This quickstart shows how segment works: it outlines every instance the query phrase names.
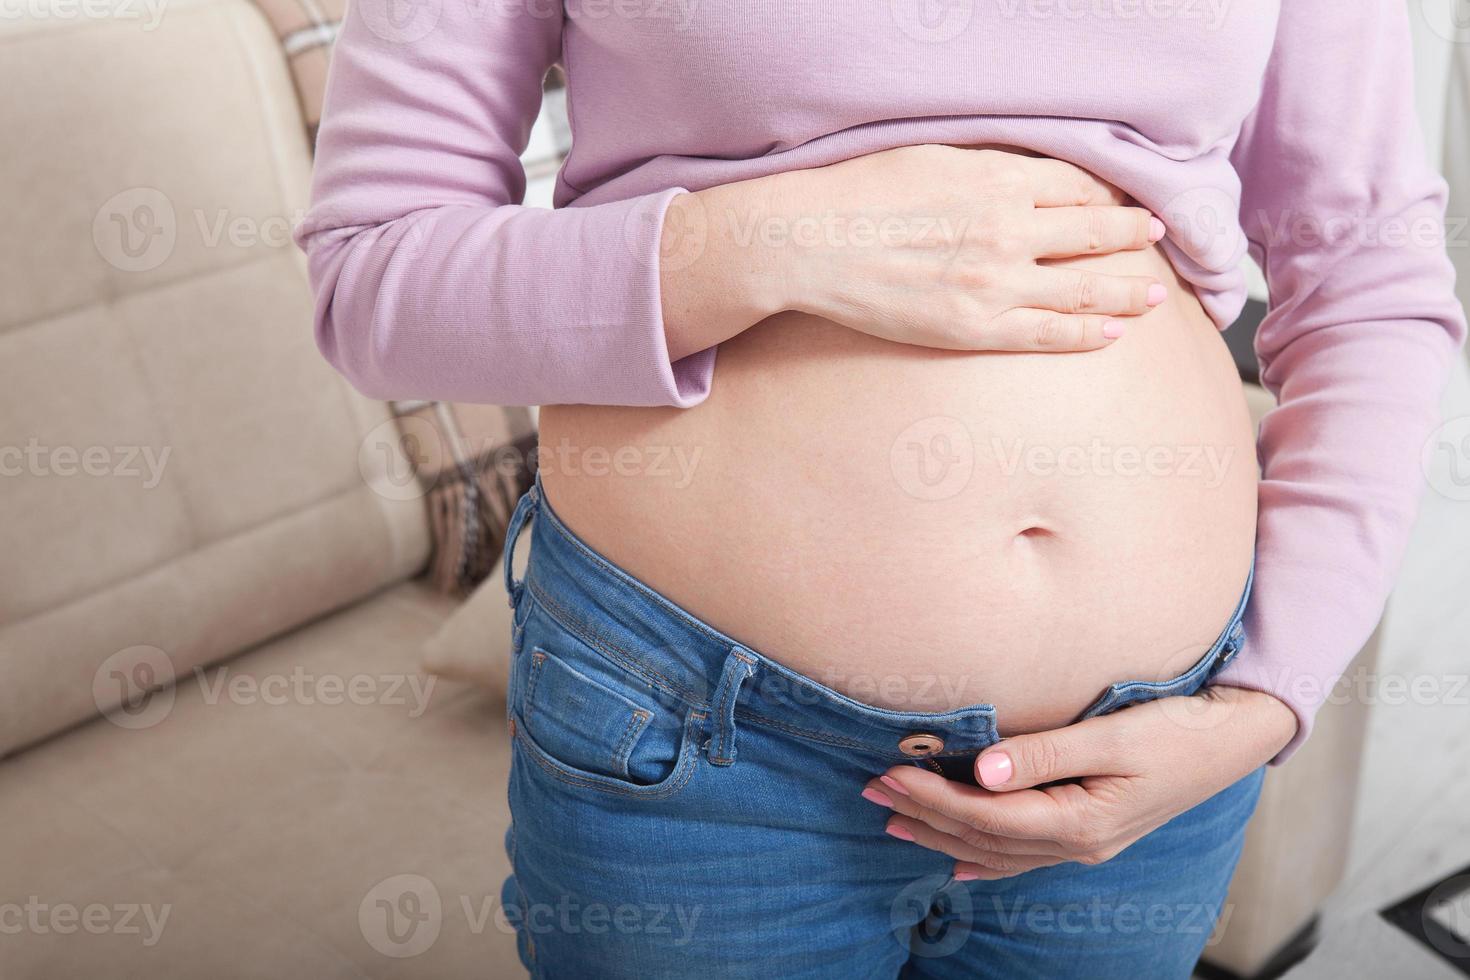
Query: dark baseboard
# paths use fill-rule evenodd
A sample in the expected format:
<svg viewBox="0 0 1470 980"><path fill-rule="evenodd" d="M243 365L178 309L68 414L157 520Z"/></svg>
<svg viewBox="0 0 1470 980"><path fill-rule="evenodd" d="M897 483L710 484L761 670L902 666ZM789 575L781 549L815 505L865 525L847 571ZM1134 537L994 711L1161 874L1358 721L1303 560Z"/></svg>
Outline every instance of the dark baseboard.
<svg viewBox="0 0 1470 980"><path fill-rule="evenodd" d="M1450 967L1470 977L1470 929L1453 930L1433 914L1436 906L1449 905L1461 910L1470 908L1470 867L1466 867L1381 911L1383 918L1420 942Z"/></svg>
<svg viewBox="0 0 1470 980"><path fill-rule="evenodd" d="M1201 960L1195 967L1194 976L1203 980L1276 980L1307 957L1317 946L1319 939L1318 927L1320 922L1316 915L1289 939L1259 971L1248 976L1244 976Z"/></svg>
<svg viewBox="0 0 1470 980"><path fill-rule="evenodd" d="M1258 327L1266 312L1266 304L1251 299L1246 305L1239 318L1224 332L1223 336L1243 380L1259 383L1259 366L1253 348L1254 338Z"/></svg>

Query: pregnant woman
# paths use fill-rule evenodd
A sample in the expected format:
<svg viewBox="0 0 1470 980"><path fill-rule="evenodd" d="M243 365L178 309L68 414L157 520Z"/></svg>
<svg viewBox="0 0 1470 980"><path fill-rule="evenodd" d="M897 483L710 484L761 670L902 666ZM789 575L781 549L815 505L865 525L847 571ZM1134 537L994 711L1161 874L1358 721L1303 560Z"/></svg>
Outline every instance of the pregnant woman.
<svg viewBox="0 0 1470 980"><path fill-rule="evenodd" d="M541 480L516 510L508 552L531 517L529 566L505 565L515 622L508 720L514 743L505 912L537 977L1186 977L1217 919L1266 762L1282 762L1307 736L1314 711L1376 622L1413 515L1419 458L1451 354L1465 333L1440 235L1446 191L1414 131L1406 15L1398 0L1073 5L775 0L703 4L437 0L404 7L363 0L351 7L332 65L312 209L300 232L318 293L317 338L326 357L368 395L541 405ZM552 212L523 208L523 151L550 66L567 70L574 141ZM1256 442L1220 331L1242 309L1247 247L1266 271L1272 307L1256 338L1265 381L1280 399Z"/></svg>

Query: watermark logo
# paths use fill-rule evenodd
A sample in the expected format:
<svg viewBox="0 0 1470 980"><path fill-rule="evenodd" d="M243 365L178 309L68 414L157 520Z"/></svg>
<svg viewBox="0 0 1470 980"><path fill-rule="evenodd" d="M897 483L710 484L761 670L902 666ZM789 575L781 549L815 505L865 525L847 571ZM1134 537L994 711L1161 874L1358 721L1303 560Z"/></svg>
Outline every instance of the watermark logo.
<svg viewBox="0 0 1470 980"><path fill-rule="evenodd" d="M1158 213L1170 230L1170 239L1177 243L1200 264L1210 269L1228 269L1237 264L1247 252L1247 242L1239 223L1239 203L1229 192L1213 187L1201 187L1185 191L1172 198Z"/></svg>
<svg viewBox="0 0 1470 980"><path fill-rule="evenodd" d="M98 711L119 727L136 730L153 727L166 719L173 709L179 687L190 679L197 685L203 704L213 707L225 702L237 706L386 706L406 709L409 718L418 719L429 709L437 678L416 673L351 674L315 673L298 664L287 671L254 674L233 670L228 663L209 668L196 665L189 674L179 676L170 656L156 646L140 645L121 650L107 658L93 674L93 695Z"/></svg>
<svg viewBox="0 0 1470 980"><path fill-rule="evenodd" d="M419 874L405 873L388 877L371 887L360 902L358 913L359 930L367 943L378 953L402 960L421 955L435 944L448 917L460 922L471 935L480 936L492 929L503 934L523 933L533 937L550 934L574 938L585 935L640 934L660 937L661 944L679 948L692 943L704 908L700 906L624 903L612 905L598 902L584 903L564 892L553 900L504 906L495 895L450 894L447 903L431 879Z"/></svg>
<svg viewBox="0 0 1470 980"><path fill-rule="evenodd" d="M139 479L144 490L152 490L161 483L173 447L156 448L151 446L102 446L44 445L34 436L24 445L0 446L0 477L70 478L77 476Z"/></svg>
<svg viewBox="0 0 1470 980"><path fill-rule="evenodd" d="M130 22L140 22L142 32L152 32L160 25L166 10L167 0L0 0L0 20L59 21L63 22L80 20Z"/></svg>
<svg viewBox="0 0 1470 980"><path fill-rule="evenodd" d="M889 0L890 14L895 25L909 38L927 44L937 44L955 40L968 29L975 15L976 0Z"/></svg>
<svg viewBox="0 0 1470 980"><path fill-rule="evenodd" d="M1218 30L1223 26L1229 13L1229 0L996 0L1000 14L1009 19L1025 18L1039 20L1078 20L1086 18L1102 21L1172 21L1197 23L1209 30Z"/></svg>
<svg viewBox="0 0 1470 980"><path fill-rule="evenodd" d="M970 431L961 420L947 416L934 416L918 420L903 430L893 442L890 452L890 465L895 480L906 493L921 500L936 501L952 498L962 492L970 481L975 466L975 447Z"/></svg>
<svg viewBox="0 0 1470 980"><path fill-rule="evenodd" d="M369 30L378 37L391 43L406 44L421 40L436 28L443 13L443 0L358 0L358 10Z"/></svg>
<svg viewBox="0 0 1470 980"><path fill-rule="evenodd" d="M422 954L433 946L442 929L443 909L440 894L431 880L418 874L398 874L377 883L364 896L357 911L360 933L372 948L383 955L394 958L411 958Z"/></svg>
<svg viewBox="0 0 1470 980"><path fill-rule="evenodd" d="M1418 0L1419 12L1424 21L1437 36L1452 43L1459 44L1470 43L1470 3L1465 0Z"/></svg>
<svg viewBox="0 0 1470 980"><path fill-rule="evenodd" d="M289 671L256 675L231 671L227 663L210 671L197 666L192 673L205 703L212 706L225 701L235 705L315 705L336 706L348 704L361 707L378 705L406 708L408 718L420 718L428 708L437 678L414 673L354 674L314 673L298 664Z"/></svg>
<svg viewBox="0 0 1470 980"><path fill-rule="evenodd" d="M1435 491L1449 499L1462 502L1470 501L1470 416L1462 416L1447 421L1435 429L1424 445L1421 456L1421 463L1425 479Z"/></svg>
<svg viewBox="0 0 1470 980"><path fill-rule="evenodd" d="M1436 886L1426 899L1423 908L1423 915L1441 927L1440 929L1426 929L1425 933L1430 943L1441 952L1452 959L1470 959L1470 943L1465 942L1462 937L1470 937L1470 876L1460 876L1446 880Z"/></svg>
<svg viewBox="0 0 1470 980"><path fill-rule="evenodd" d="M564 0L565 16L572 21L587 21L594 22L602 20L641 21L666 21L674 32L688 31L700 5L699 0ZM526 5L534 10L535 4L526 0ZM501 0L502 3L512 3L516 0Z"/></svg>
<svg viewBox="0 0 1470 980"><path fill-rule="evenodd" d="M137 936L142 946L149 948L156 946L160 940L172 911L172 904L155 905L148 903L107 903L94 902L83 905L67 902L47 902L32 894L25 902L0 902L0 935L17 935L25 933L36 935L71 935L81 932L93 935Z"/></svg>
<svg viewBox="0 0 1470 980"><path fill-rule="evenodd" d="M1046 478L1114 477L1123 478L1177 478L1201 481L1207 489L1216 489L1224 483L1235 454L1235 446L1189 445L1111 445L1095 437L1087 444L1058 445L1030 444L1018 438L1008 443L995 436L991 441L991 448L1003 474L1012 478L1019 473Z"/></svg>
<svg viewBox="0 0 1470 980"><path fill-rule="evenodd" d="M690 268L702 258L708 245L710 230L710 215L702 200L695 194L680 194L673 198L665 210L642 206L633 207L624 218L622 232L624 246L638 261L651 268L664 271L680 271ZM650 248L650 243L657 243L657 248Z"/></svg>
<svg viewBox="0 0 1470 980"><path fill-rule="evenodd" d="M693 483L704 452L703 445L622 445L615 447L600 445L578 445L564 437L555 443L542 443L536 450L535 468L543 472L555 472L566 476L599 478L612 477L644 477L666 482L676 489L684 490Z"/></svg>
<svg viewBox="0 0 1470 980"><path fill-rule="evenodd" d="M127 729L149 728L162 722L171 712L175 698L175 673L172 661L163 650L153 646L139 645L120 650L108 657L94 673L92 686L94 701L99 711L114 724Z"/></svg>
<svg viewBox="0 0 1470 980"><path fill-rule="evenodd" d="M890 925L896 937L907 944L912 955L924 958L940 958L954 953L964 945L974 928L975 914L972 892L944 876L924 876L904 887L890 905Z"/></svg>
<svg viewBox="0 0 1470 980"><path fill-rule="evenodd" d="M372 428L359 446L358 465L361 477L374 493L387 500L406 501L423 497L427 491L426 481L420 477L434 460L447 460L440 432L428 419L413 414L388 418Z"/></svg>
<svg viewBox="0 0 1470 980"><path fill-rule="evenodd" d="M159 267L170 257L175 246L178 231L175 211L168 197L155 188L137 187L122 191L108 199L96 212L93 223L93 242L100 256L113 267L126 272L145 272Z"/></svg>
<svg viewBox="0 0 1470 980"><path fill-rule="evenodd" d="M1113 902L1097 894L1087 900L1060 904L1027 902L1020 898L1010 901L998 895L991 898L995 918L1004 934L1036 937L1061 935L1102 937L1126 935L1175 935L1206 936L1205 945L1215 945L1223 934L1235 907L1231 904L1189 903L1139 903L1128 901Z"/></svg>

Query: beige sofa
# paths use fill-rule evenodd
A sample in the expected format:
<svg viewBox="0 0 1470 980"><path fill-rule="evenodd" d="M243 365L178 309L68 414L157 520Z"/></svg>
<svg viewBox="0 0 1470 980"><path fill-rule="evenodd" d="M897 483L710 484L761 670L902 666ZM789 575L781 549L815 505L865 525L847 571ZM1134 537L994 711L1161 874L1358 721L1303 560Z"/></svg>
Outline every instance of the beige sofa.
<svg viewBox="0 0 1470 980"><path fill-rule="evenodd" d="M432 977L518 977L512 937L499 913L507 747L501 704L481 687L431 681L420 669L421 648L456 606L413 580L428 556L427 522L386 407L356 396L315 353L302 259L285 235L305 203L309 154L277 41L246 0L176 0L151 24L144 4L110 17L85 17L70 3L0 20L0 182L7 204L0 232L0 535L0 976L10 980L61 977ZM1289 770L1274 773L1236 890L1230 930L1213 957L1246 972L1305 921L1336 880L1351 809L1361 718L1335 710ZM503 654L504 606L492 581L440 639L437 655L450 661Z"/></svg>

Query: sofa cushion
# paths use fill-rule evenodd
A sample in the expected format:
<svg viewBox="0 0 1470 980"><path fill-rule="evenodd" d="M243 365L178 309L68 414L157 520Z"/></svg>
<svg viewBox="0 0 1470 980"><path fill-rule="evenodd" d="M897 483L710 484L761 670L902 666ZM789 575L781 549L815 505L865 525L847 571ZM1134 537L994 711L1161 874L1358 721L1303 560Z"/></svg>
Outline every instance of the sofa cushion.
<svg viewBox="0 0 1470 980"><path fill-rule="evenodd" d="M451 681L475 684L492 698L501 701L505 699L509 677L509 649L506 641L512 630L512 615L503 580L503 565L498 563L488 578L478 587L425 643L423 649L423 667L429 673ZM529 552L530 537L527 533L518 546L522 552Z"/></svg>
<svg viewBox="0 0 1470 980"><path fill-rule="evenodd" d="M74 976L129 978L433 977L442 980L523 976L508 926L499 913L499 888L508 872L501 841L508 823L504 793L509 754L503 707L473 688L430 679L417 670L417 650L455 604L418 583L407 583L195 676L117 720L99 719L0 763L0 908L19 906L43 925L2 936L6 980ZM106 907L108 929L63 931L70 908L80 916L88 906ZM412 933L405 917L389 932L386 909L433 909ZM138 933L115 928L128 908Z"/></svg>
<svg viewBox="0 0 1470 980"><path fill-rule="evenodd" d="M12 135L0 156L0 185L12 189L0 235L0 542L0 755L113 706L133 679L150 676L130 651L157 648L181 671L220 659L371 592L422 567L429 547L423 503L406 471L387 409L355 394L320 358L311 335L311 299L302 259L288 236L305 203L309 166L304 132L277 40L247 0L179 0L156 24L49 12L43 0L0 22L0 89L25 96L0 100L0 131Z"/></svg>

